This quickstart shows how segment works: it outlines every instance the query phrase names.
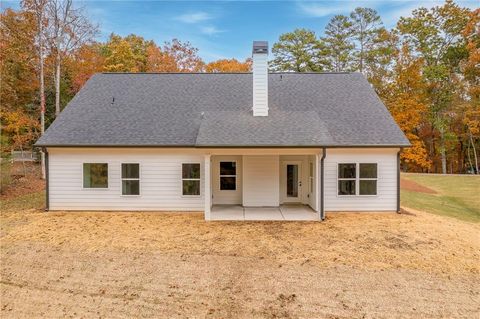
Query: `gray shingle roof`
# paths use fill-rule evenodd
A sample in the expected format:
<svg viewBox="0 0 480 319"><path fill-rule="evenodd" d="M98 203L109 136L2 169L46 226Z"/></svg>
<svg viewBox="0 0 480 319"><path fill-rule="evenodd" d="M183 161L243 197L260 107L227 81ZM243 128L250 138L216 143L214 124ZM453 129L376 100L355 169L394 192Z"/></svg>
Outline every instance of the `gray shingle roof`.
<svg viewBox="0 0 480 319"><path fill-rule="evenodd" d="M328 74L312 73L269 73L269 117L253 117L251 112L252 104L252 73L228 74L187 74L105 73L94 75L73 99L35 145L40 146L250 146L406 146L410 144L365 78L357 73Z"/></svg>

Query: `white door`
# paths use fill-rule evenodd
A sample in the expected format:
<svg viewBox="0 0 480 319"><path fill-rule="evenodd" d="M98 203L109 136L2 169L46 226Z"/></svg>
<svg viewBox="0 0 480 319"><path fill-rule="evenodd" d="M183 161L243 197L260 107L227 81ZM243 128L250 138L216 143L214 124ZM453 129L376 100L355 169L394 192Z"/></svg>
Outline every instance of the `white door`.
<svg viewBox="0 0 480 319"><path fill-rule="evenodd" d="M289 161L287 162L283 162L282 169L283 183L282 188L283 192L282 197L284 203L293 202L302 202L302 161Z"/></svg>

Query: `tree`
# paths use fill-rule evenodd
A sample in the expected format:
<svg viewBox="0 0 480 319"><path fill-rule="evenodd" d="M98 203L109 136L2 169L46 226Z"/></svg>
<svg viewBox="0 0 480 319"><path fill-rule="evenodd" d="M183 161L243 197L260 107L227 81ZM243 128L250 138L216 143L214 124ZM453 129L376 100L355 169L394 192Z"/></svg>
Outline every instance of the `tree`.
<svg viewBox="0 0 480 319"><path fill-rule="evenodd" d="M67 54L80 47L84 44L93 41L98 31L98 27L90 23L86 16L83 9L74 7L72 0L49 0L47 4L47 11L49 24L48 31L51 51L55 54L55 115L58 116L60 112L60 92L61 70L61 62L63 57Z"/></svg>
<svg viewBox="0 0 480 319"><path fill-rule="evenodd" d="M376 92L382 98L385 94L385 90L388 89L388 85L394 75L393 65L396 58L399 53L399 40L397 35L393 32L381 29L378 34L371 49L366 56L364 72L368 80L373 86Z"/></svg>
<svg viewBox="0 0 480 319"><path fill-rule="evenodd" d="M207 64L205 70L207 72L214 73L231 72L229 73L242 72L247 72L251 71L251 67L252 63L251 59L248 59L244 62L240 62L235 59L223 59L214 61Z"/></svg>
<svg viewBox="0 0 480 319"><path fill-rule="evenodd" d="M467 24L469 10L458 7L452 0L447 0L443 6L437 6L431 9L421 8L414 10L411 17L401 18L397 25L397 29L413 53L421 57L425 63L422 74L424 80L428 85L429 109L429 118L431 127L430 142L430 157L434 157L436 152L440 152L442 172L447 173L447 141L450 136L449 126L451 122L451 115L452 103L455 99L455 95L458 91L455 78L460 62L465 56L465 41L461 34ZM439 146L436 145L437 132L439 136Z"/></svg>
<svg viewBox="0 0 480 319"><path fill-rule="evenodd" d="M466 81L469 96L473 103L477 104L480 103L480 68L478 67L480 63L480 9L477 9L470 13L468 21L462 33L462 36L466 44L467 56L468 57L461 62L461 70Z"/></svg>
<svg viewBox="0 0 480 319"><path fill-rule="evenodd" d="M66 58L66 62L71 73L72 83L71 91L74 93L78 92L80 89L91 76L96 73L104 70L105 58L102 53L102 45L99 43L94 43L92 44L85 44Z"/></svg>
<svg viewBox="0 0 480 319"><path fill-rule="evenodd" d="M464 114L463 123L466 127L467 131L468 143L467 155L472 171L480 175L477 151L476 140L480 139L480 68L478 67L480 64L480 9L477 9L470 13L469 19L462 33L466 46L468 57L461 62L461 70L465 83L465 92L468 97L465 106L466 110ZM473 160L472 162L470 149L473 149Z"/></svg>
<svg viewBox="0 0 480 319"><path fill-rule="evenodd" d="M343 15L336 15L330 20L325 29L326 36L323 38L328 54L328 59L333 71L338 72L350 71L350 65L352 61L352 57L354 46L352 39L353 34L352 23L349 18Z"/></svg>
<svg viewBox="0 0 480 319"><path fill-rule="evenodd" d="M372 51L380 32L383 30L381 18L374 9L357 7L350 15L353 32L353 38L356 43L355 51L356 63L356 67L362 74L365 70L365 66L367 57Z"/></svg>
<svg viewBox="0 0 480 319"><path fill-rule="evenodd" d="M117 35L112 34L104 49L105 62L104 69L111 72L199 72L203 70L204 63L198 55L198 49L193 47L189 42L182 42L175 38L170 42L165 42L163 48L158 47L153 41L147 41L143 38L132 34L123 38Z"/></svg>
<svg viewBox="0 0 480 319"><path fill-rule="evenodd" d="M11 111L22 109L28 112L34 111L30 107L35 101L39 86L38 79L36 75L36 65L37 59L35 43L34 39L37 33L35 18L31 12L22 11L16 12L10 9L6 9L0 16L0 35L2 40L0 42L0 57L1 61L0 65L1 77L0 94L2 111Z"/></svg>
<svg viewBox="0 0 480 319"><path fill-rule="evenodd" d="M179 72L175 58L167 53L162 51L158 46L152 44L147 48L146 52L147 58L146 63L146 67L148 72Z"/></svg>
<svg viewBox="0 0 480 319"><path fill-rule="evenodd" d="M45 32L45 26L48 22L46 19L46 12L47 0L27 0L22 2L22 6L27 10L33 12L37 24L36 41L38 49L38 54L39 60L38 64L39 70L40 92L40 119L41 135L43 135L45 131L45 113L46 109L45 100L45 86L44 63ZM45 155L42 149L41 154L41 175L44 180L46 176L45 169Z"/></svg>
<svg viewBox="0 0 480 319"><path fill-rule="evenodd" d="M8 145L10 145L10 149L14 150L18 149L22 151L26 148L33 144L39 136L39 131L40 129L38 121L35 117L30 115L20 109L10 112L2 112L2 122L3 124L2 129L3 133L10 137L9 138Z"/></svg>
<svg viewBox="0 0 480 319"><path fill-rule="evenodd" d="M155 44L152 40L148 41L142 37L134 34L131 34L123 38L129 44L134 57L135 63L135 69L139 72L147 72L147 49L152 46L155 46Z"/></svg>
<svg viewBox="0 0 480 319"><path fill-rule="evenodd" d="M111 72L146 72L148 69L148 49L156 46L154 42L145 40L144 38L133 34L123 37L112 33L104 47L105 63L104 70Z"/></svg>
<svg viewBox="0 0 480 319"><path fill-rule="evenodd" d="M13 149L23 149L30 146L31 142L38 136L38 112L37 103L39 84L37 76L37 58L35 42L35 38L37 31L37 25L33 14L24 10L16 11L7 8L0 16L0 64L1 81L0 90L0 96L1 106L0 110L1 130L1 155Z"/></svg>
<svg viewBox="0 0 480 319"><path fill-rule="evenodd" d="M279 37L279 41L273 45L272 52L274 56L274 60L272 62L272 69L276 71L288 71L303 72L322 71L328 68L328 62L325 57L326 52L324 43L316 38L315 32L305 29L296 29L292 32L283 34Z"/></svg>
<svg viewBox="0 0 480 319"><path fill-rule="evenodd" d="M394 75L392 81L388 86L388 94L384 99L388 108L395 120L411 143L412 147L406 149L402 152L401 157L403 163L411 169L416 168L420 170L428 169L432 163L428 159L428 155L424 143L417 134L422 124L422 118L427 109L426 100L426 87L423 81L421 73L423 62L422 60L411 56L408 46L403 46L401 50L397 51L395 60Z"/></svg>
<svg viewBox="0 0 480 319"><path fill-rule="evenodd" d="M112 41L106 44L106 56L105 61L104 70L110 72L139 72L138 68L138 64L136 63L135 56L133 52L129 43L125 40L122 39L118 41Z"/></svg>
<svg viewBox="0 0 480 319"><path fill-rule="evenodd" d="M176 38L172 40L164 43L163 50L166 54L174 59L177 67L178 72L201 72L204 67L204 63L198 55L198 49L192 46L190 42L182 42Z"/></svg>

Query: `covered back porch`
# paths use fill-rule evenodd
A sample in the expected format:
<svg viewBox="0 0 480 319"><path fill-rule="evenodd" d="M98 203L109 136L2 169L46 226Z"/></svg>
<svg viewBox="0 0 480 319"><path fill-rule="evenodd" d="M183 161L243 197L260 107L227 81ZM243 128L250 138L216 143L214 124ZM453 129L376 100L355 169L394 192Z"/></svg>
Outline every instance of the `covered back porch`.
<svg viewBox="0 0 480 319"><path fill-rule="evenodd" d="M219 149L209 150L205 156L204 174L205 178L205 220L320 220L321 200L320 196L321 162L322 150L317 148L284 149L280 148L262 149Z"/></svg>

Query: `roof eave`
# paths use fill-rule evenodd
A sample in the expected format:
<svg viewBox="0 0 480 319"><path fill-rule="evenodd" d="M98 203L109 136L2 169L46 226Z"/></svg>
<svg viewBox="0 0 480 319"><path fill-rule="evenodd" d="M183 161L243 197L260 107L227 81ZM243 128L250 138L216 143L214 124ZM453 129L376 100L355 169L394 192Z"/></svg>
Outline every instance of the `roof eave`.
<svg viewBox="0 0 480 319"><path fill-rule="evenodd" d="M142 144L138 145L132 144L34 144L34 147L39 148L196 148L200 149L211 148L406 148L411 147L411 144L352 144L338 145L340 144L333 145L329 144L319 145L269 145L265 144L259 145L186 145L182 145L178 144L174 145L148 145Z"/></svg>

